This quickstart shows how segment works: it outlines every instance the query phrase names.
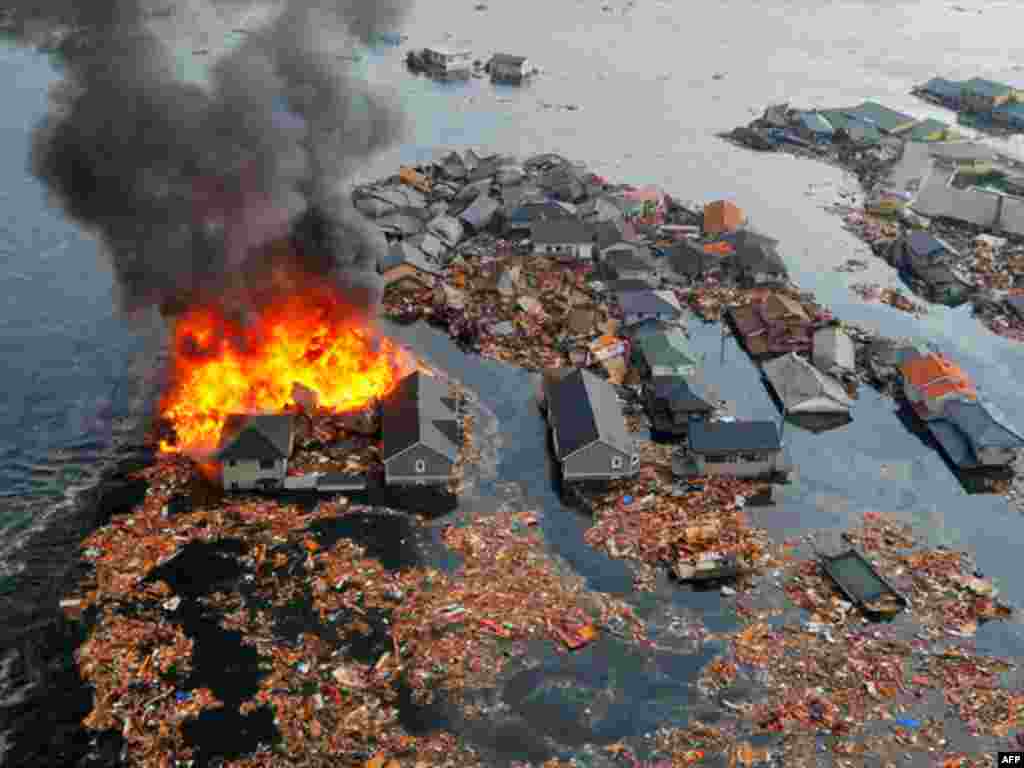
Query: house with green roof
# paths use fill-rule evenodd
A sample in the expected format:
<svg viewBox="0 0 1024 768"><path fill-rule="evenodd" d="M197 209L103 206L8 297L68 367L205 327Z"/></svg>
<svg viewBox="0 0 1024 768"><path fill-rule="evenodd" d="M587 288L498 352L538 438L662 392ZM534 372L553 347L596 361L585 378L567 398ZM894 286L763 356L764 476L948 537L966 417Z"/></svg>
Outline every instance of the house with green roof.
<svg viewBox="0 0 1024 768"><path fill-rule="evenodd" d="M691 350L684 334L678 328L645 334L633 340L631 356L633 364L644 378L659 376L691 376L695 374L700 360Z"/></svg>
<svg viewBox="0 0 1024 768"><path fill-rule="evenodd" d="M914 117L894 110L874 101L866 101L857 106L841 110L846 114L874 125L884 134L897 134L912 127L916 121Z"/></svg>
<svg viewBox="0 0 1024 768"><path fill-rule="evenodd" d="M882 135L876 126L855 116L847 114L842 109L833 109L820 112L833 127L837 138L847 140L865 146L875 146L881 142Z"/></svg>
<svg viewBox="0 0 1024 768"><path fill-rule="evenodd" d="M932 142L953 140L959 137L959 133L948 125L938 120L928 118L917 123L906 132L905 136L909 141L924 142Z"/></svg>
<svg viewBox="0 0 1024 768"><path fill-rule="evenodd" d="M990 112L995 108L1014 100L1016 93L1014 88L1006 84L982 78L973 78L962 83L962 95L964 106L968 111L979 112Z"/></svg>

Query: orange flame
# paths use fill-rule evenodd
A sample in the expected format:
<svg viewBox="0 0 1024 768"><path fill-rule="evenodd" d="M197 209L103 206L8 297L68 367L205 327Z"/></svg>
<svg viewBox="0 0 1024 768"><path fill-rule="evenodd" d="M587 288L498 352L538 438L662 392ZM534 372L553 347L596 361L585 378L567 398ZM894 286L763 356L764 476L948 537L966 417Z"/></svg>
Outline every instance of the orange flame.
<svg viewBox="0 0 1024 768"><path fill-rule="evenodd" d="M358 408L389 393L411 363L406 352L385 338L378 338L348 311L339 298L326 289L293 295L263 309L255 321L243 327L212 308L197 308L176 319L172 353L172 385L162 399L160 413L174 428L178 443L160 442L160 451L208 454L216 448L225 419L231 414L279 412L293 403L293 384L300 384L316 393L318 407L341 412Z"/></svg>

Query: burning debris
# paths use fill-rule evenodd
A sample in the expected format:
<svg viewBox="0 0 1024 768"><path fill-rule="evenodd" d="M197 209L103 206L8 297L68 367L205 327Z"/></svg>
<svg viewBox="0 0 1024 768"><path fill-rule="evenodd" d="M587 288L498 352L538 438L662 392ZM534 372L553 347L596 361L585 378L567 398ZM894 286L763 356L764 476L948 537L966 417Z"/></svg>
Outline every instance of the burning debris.
<svg viewBox="0 0 1024 768"><path fill-rule="evenodd" d="M357 322L333 290L319 289L304 295L286 296L267 306L246 325L232 320L215 308L197 308L175 319L172 358L171 384L162 401L161 414L172 424L179 443L162 442L162 450L213 451L228 413L277 412L294 403L342 412L363 408L389 392L401 377L407 356L390 341L375 337L370 329Z"/></svg>

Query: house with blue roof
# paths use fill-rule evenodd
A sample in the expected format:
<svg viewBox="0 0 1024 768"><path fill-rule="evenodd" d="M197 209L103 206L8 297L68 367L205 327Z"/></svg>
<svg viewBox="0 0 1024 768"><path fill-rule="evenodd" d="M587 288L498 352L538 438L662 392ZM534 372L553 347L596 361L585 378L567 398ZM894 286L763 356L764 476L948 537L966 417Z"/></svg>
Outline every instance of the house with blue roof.
<svg viewBox="0 0 1024 768"><path fill-rule="evenodd" d="M873 101L866 101L855 107L848 108L841 110L846 114L874 125L884 134L897 134L912 127L916 121L914 117L897 111Z"/></svg>
<svg viewBox="0 0 1024 768"><path fill-rule="evenodd" d="M992 114L994 121L1013 129L1024 130L1024 102L1011 102L993 109Z"/></svg>
<svg viewBox="0 0 1024 768"><path fill-rule="evenodd" d="M963 83L962 93L963 105L966 110L974 112L990 112L995 108L1013 100L1015 96L1014 88L1006 84L982 78L973 78Z"/></svg>
<svg viewBox="0 0 1024 768"><path fill-rule="evenodd" d="M847 114L838 108L828 110L822 110L820 114L824 116L832 126L835 132L834 140L844 139L852 143L867 147L876 146L881 142L882 134L874 124L865 121L855 116Z"/></svg>
<svg viewBox="0 0 1024 768"><path fill-rule="evenodd" d="M934 77L922 86L921 85L920 91L953 109L959 109L961 104L963 84L959 81L954 81L939 77Z"/></svg>
<svg viewBox="0 0 1024 768"><path fill-rule="evenodd" d="M968 470L990 467L1002 467L1011 465L1024 445L1024 437L1006 422L1005 418L989 404L977 401L973 402L950 400L945 405L941 416L927 423L929 430L954 465L961 469Z"/></svg>
<svg viewBox="0 0 1024 768"><path fill-rule="evenodd" d="M799 135L806 140L818 144L830 143L834 135L834 128L826 118L819 112L800 112L797 116L797 130Z"/></svg>

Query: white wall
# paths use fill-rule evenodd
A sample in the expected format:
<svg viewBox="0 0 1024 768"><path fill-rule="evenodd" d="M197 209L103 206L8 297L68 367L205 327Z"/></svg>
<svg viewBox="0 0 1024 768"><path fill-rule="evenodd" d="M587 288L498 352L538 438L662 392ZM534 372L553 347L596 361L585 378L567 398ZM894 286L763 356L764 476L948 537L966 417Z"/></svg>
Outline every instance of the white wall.
<svg viewBox="0 0 1024 768"><path fill-rule="evenodd" d="M222 480L225 490L233 490L233 484L237 483L237 490L253 489L257 487L258 481L269 479L283 481L287 470L287 461L283 459L274 462L273 468L261 470L259 461L249 460L233 460L225 461L222 465Z"/></svg>

